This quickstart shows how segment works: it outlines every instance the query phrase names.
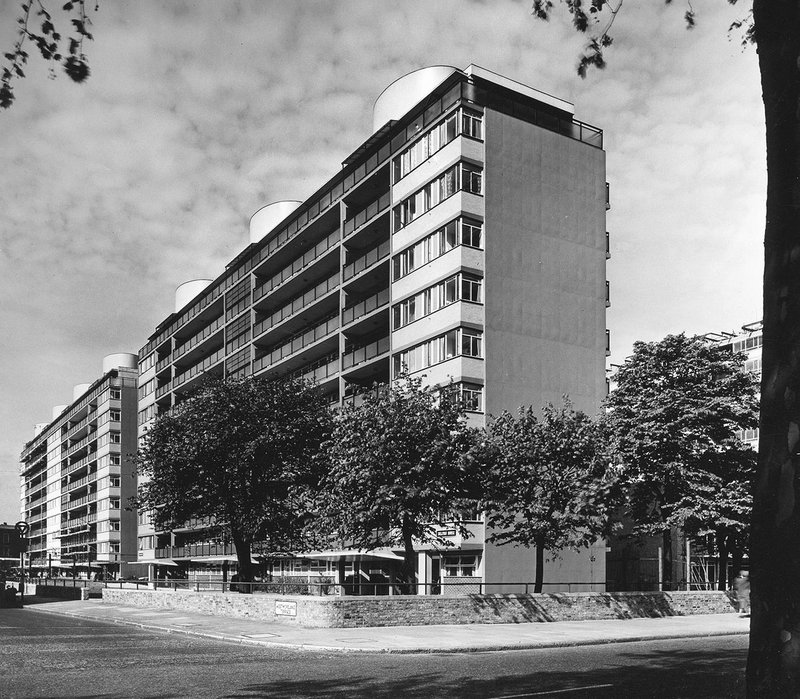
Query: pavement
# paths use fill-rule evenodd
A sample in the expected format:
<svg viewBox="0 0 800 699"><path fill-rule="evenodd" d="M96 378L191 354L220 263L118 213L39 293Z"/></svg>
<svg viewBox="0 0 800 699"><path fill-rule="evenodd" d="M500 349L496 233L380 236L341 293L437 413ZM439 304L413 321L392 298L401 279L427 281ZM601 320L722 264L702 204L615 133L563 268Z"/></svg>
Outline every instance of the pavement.
<svg viewBox="0 0 800 699"><path fill-rule="evenodd" d="M97 599L70 601L35 598L26 600L26 609L36 612L139 627L145 629L210 638L235 643L307 650L373 653L445 653L532 649L668 639L707 637L749 633L749 618L733 613L634 619L494 624L371 627L365 628L312 628L247 619L205 615L167 609L143 608L110 603Z"/></svg>

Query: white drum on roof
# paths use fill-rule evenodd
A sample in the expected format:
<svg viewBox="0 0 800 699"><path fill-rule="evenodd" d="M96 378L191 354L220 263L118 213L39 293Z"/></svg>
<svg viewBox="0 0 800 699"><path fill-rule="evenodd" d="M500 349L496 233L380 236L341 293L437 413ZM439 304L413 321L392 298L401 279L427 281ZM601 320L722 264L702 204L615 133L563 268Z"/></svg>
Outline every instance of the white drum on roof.
<svg viewBox="0 0 800 699"><path fill-rule="evenodd" d="M373 134L389 121L399 119L404 115L417 103L457 70L451 66L430 66L409 73L394 81L378 96L373 109Z"/></svg>

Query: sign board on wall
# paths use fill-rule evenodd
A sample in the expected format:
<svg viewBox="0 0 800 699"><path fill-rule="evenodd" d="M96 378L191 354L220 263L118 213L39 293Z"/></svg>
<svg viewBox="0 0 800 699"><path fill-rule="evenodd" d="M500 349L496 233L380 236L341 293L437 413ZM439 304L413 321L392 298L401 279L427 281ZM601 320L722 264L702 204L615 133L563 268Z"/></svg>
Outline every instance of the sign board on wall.
<svg viewBox="0 0 800 699"><path fill-rule="evenodd" d="M275 605L275 614L285 616L297 616L297 602L293 601L276 600Z"/></svg>

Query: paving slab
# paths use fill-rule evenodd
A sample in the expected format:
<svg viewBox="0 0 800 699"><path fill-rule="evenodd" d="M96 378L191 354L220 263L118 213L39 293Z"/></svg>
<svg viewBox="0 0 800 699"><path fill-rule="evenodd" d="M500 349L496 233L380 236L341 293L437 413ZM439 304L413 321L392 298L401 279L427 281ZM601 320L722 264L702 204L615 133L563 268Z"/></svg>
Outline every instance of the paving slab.
<svg viewBox="0 0 800 699"><path fill-rule="evenodd" d="M92 600L39 600L25 607L32 611L135 626L147 629L205 637L237 643L309 650L373 653L442 653L532 649L664 639L703 637L749 633L749 618L734 613L633 619L492 624L375 627L363 628L311 628L246 619L196 614L165 609L144 609Z"/></svg>

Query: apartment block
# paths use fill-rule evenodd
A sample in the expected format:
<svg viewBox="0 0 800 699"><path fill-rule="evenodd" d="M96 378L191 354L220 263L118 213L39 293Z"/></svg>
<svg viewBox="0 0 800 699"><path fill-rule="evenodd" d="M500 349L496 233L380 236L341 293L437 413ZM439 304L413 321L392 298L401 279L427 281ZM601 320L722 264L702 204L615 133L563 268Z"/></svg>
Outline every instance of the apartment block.
<svg viewBox="0 0 800 699"><path fill-rule="evenodd" d="M207 376L292 375L315 379L334 404L353 399L365 386L390 380L404 369L432 384L456 383L473 424L484 424L487 415L560 401L566 393L577 407L595 414L605 393L607 260L606 211L609 205L602 131L576 119L572 104L472 64L464 70L439 65L410 73L390 85L375 102L372 134L343 162L342 168L305 201L280 201L258 210L250 220L250 242L214 280L193 280L177 287L175 312L162 321L139 353L139 436L143 436L151 419L181 400ZM420 552L419 577L430 584L450 578L507 583L534 579L534 554L526 549L486 546L484 525L477 514L469 526L476 536L461 541L452 529L452 548ZM185 574L217 573L235 553L214 528L196 523L180 532L154 532L142 514L139 529L139 561L176 567ZM604 545L548 561L548 583L605 583ZM384 569L392 557L323 554L293 562L283 572L332 572L344 559L351 575Z"/></svg>
<svg viewBox="0 0 800 699"><path fill-rule="evenodd" d="M136 452L137 358L135 354L124 353L107 355L102 362L102 376L94 382L75 385L71 404L54 406L50 422L37 424L34 429L35 435L25 446L20 458L21 516L29 524L27 564L33 571L68 569L79 575L125 575L127 562L136 559L136 521L134 512L125 510L128 499L136 494L132 455Z"/></svg>

